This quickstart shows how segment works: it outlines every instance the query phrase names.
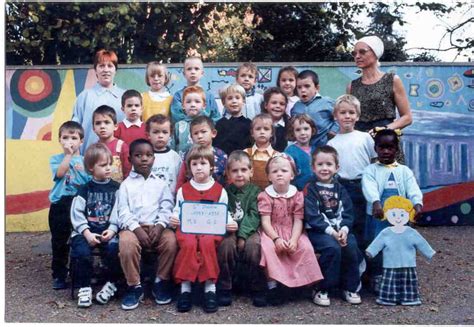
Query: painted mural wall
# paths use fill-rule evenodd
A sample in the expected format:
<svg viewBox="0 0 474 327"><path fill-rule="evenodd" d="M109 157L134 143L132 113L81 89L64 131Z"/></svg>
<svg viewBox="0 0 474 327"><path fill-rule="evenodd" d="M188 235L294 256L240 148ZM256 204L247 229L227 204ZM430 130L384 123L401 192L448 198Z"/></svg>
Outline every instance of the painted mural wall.
<svg viewBox="0 0 474 327"><path fill-rule="evenodd" d="M382 70L400 75L406 89L413 112L414 123L404 130L403 146L407 159L407 163L414 172L425 194L425 214L422 223L435 225L440 224L447 225L474 224L474 66L464 64L444 65L384 64ZM20 69L6 68L5 128L6 137L6 231L28 231L47 230L48 194L52 184L52 177L49 168L49 157L61 151L57 135L60 124L71 118L75 98L81 91L94 85L97 79L92 68L84 66L71 68L64 67ZM351 65L338 66L309 63L295 66L300 70L313 69L319 74L322 94L335 98L345 92L345 86L360 75L358 69ZM218 90L225 85L234 82L237 65L217 64L205 68L205 75L200 84L218 98ZM119 66L115 80L116 84L125 89L148 90L144 78L144 67ZM276 85L276 78L281 64L259 63L258 90L263 92L266 88ZM168 88L171 94L185 85L182 67L169 67L171 78Z"/></svg>

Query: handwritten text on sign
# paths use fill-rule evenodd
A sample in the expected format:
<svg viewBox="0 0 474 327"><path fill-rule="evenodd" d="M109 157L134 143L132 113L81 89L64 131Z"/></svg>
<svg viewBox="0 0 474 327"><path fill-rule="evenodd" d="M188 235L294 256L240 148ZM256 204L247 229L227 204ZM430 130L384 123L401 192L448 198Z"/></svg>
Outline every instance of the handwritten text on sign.
<svg viewBox="0 0 474 327"><path fill-rule="evenodd" d="M223 203L205 203L188 201L184 201L181 205L181 214L180 218L181 226L181 230L183 233L202 234L224 235L226 233L227 211L227 205Z"/></svg>

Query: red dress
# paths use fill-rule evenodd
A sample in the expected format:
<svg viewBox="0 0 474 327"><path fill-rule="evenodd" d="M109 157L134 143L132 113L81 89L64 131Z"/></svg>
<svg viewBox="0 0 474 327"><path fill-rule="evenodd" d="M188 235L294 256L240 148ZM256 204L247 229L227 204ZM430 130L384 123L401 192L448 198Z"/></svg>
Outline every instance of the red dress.
<svg viewBox="0 0 474 327"><path fill-rule="evenodd" d="M193 282L197 280L201 282L209 280L216 282L219 274L219 269L216 251L217 247L223 239L223 236L200 234L202 235L188 234L181 233L179 226L176 232L176 237L179 248L173 269L173 275L176 282L189 281ZM189 201L195 201L218 202L222 192L222 186L216 182L210 189L202 191L197 190L187 181L182 187L182 192L184 200Z"/></svg>

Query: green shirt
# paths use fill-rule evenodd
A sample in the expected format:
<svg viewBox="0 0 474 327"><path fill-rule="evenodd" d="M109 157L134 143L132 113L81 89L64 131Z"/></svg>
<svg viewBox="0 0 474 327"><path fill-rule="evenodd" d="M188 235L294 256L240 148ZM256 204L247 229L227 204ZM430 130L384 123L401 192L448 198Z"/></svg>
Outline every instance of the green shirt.
<svg viewBox="0 0 474 327"><path fill-rule="evenodd" d="M226 190L228 194L228 210L232 213L234 220L238 223L239 227L237 234L238 237L246 239L256 232L260 224L260 217L257 204L257 196L261 191L259 187L249 183L244 186L240 189L233 184L226 187Z"/></svg>

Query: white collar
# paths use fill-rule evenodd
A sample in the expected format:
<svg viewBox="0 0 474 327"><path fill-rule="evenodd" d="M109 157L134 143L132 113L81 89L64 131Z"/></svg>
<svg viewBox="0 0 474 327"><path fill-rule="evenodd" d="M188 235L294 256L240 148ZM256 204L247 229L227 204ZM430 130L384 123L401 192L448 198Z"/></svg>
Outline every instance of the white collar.
<svg viewBox="0 0 474 327"><path fill-rule="evenodd" d="M277 125L284 127L285 127L285 122L283 118L284 117L280 118L280 120L273 125L275 126L279 126Z"/></svg>
<svg viewBox="0 0 474 327"><path fill-rule="evenodd" d="M190 181L191 186L200 191L208 190L209 189L213 186L215 182L213 178L211 176L209 180L207 183L199 183L192 179Z"/></svg>
<svg viewBox="0 0 474 327"><path fill-rule="evenodd" d="M265 188L265 192L270 196L274 198L289 198L294 196L297 192L297 188L293 185L290 184L287 193L283 194L280 194L276 192L273 186L271 184Z"/></svg>
<svg viewBox="0 0 474 327"><path fill-rule="evenodd" d="M140 177L144 179L144 176L138 173L133 169L132 169L129 174L129 177L133 178L137 179L135 178L140 178ZM158 178L155 174L151 171L148 177L149 179L150 177L155 179Z"/></svg>
<svg viewBox="0 0 474 327"><path fill-rule="evenodd" d="M134 123L130 122L126 117L123 121L123 122L127 129L128 128L129 128L134 125L140 128L141 127L143 122L140 120L138 120L138 121Z"/></svg>

